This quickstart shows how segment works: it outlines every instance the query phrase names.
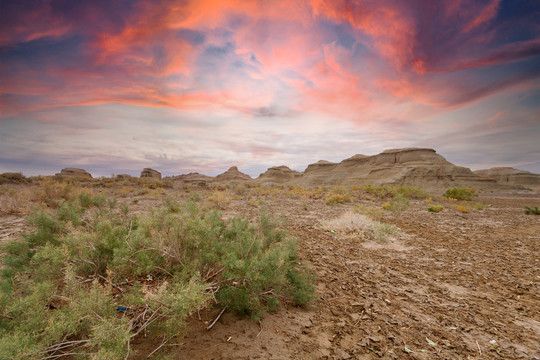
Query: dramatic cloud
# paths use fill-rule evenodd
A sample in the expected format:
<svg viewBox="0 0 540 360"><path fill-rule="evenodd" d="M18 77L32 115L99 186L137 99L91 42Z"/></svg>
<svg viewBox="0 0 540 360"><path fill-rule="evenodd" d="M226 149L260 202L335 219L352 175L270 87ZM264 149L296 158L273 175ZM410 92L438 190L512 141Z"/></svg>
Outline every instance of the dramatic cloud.
<svg viewBox="0 0 540 360"><path fill-rule="evenodd" d="M102 175L121 172L138 173L142 167L153 166L168 174L195 171L215 174L235 164L255 176L269 166L284 164L303 170L307 164L323 158L336 161L356 153L370 154L402 146L432 146L450 160L466 166L509 165L540 172L538 142L540 115L540 5L534 0L516 2L496 0L451 1L347 0L264 1L246 0L79 1L49 0L17 2L1 1L0 24L0 171L23 171L27 173L52 173L65 166L81 166Z"/></svg>

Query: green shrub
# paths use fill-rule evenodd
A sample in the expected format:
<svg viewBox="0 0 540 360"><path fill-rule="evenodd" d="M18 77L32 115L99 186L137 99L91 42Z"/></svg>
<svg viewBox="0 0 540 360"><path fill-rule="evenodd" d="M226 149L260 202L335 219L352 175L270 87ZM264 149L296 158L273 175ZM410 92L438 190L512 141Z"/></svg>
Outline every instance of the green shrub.
<svg viewBox="0 0 540 360"><path fill-rule="evenodd" d="M538 206L532 207L527 207L526 205L525 210L525 214L527 214L540 215L540 208Z"/></svg>
<svg viewBox="0 0 540 360"><path fill-rule="evenodd" d="M221 307L258 319L267 311L276 311L282 302L305 306L313 297L313 277L296 259L296 240L279 228L280 222L262 210L259 220L253 224L236 216L223 222L221 213L189 201L182 204L168 198L164 207L146 216L129 218L123 210L102 206L112 202L103 197L81 193L75 200L60 200L57 210L48 212L39 211L30 218L36 229L21 238L2 245L2 269L0 307L0 358L53 358L61 352L72 352L98 359L122 359L129 355L129 341L145 330L166 340L182 332L189 314L208 305L210 299L216 299ZM121 317L116 310L120 305L124 312ZM136 317L144 312L147 320Z"/></svg>
<svg viewBox="0 0 540 360"><path fill-rule="evenodd" d="M86 209L92 206L99 208L103 207L107 202L107 198L103 195L92 196L92 195L86 192L84 192L79 195L78 199L81 207L85 209Z"/></svg>
<svg viewBox="0 0 540 360"><path fill-rule="evenodd" d="M483 210L490 207L488 206L490 205L486 205L481 203L475 203L474 206L475 209L478 210Z"/></svg>
<svg viewBox="0 0 540 360"><path fill-rule="evenodd" d="M405 197L401 194L396 194L392 200L385 203L382 206L383 209L388 211L400 213L404 211L409 207L410 203L409 199Z"/></svg>
<svg viewBox="0 0 540 360"><path fill-rule="evenodd" d="M428 206L428 211L431 212L441 212L444 208L443 206L439 205L433 205L429 207Z"/></svg>
<svg viewBox="0 0 540 360"><path fill-rule="evenodd" d="M475 189L473 188L459 188L455 187L447 190L444 195L445 198L460 200L467 200L469 201L474 199L478 195Z"/></svg>

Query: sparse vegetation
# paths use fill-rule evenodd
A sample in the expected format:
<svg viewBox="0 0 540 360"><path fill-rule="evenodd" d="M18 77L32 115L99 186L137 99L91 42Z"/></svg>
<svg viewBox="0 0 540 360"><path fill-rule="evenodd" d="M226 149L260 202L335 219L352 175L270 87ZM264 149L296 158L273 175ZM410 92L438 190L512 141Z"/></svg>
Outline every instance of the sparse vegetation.
<svg viewBox="0 0 540 360"><path fill-rule="evenodd" d="M474 199L474 198L478 196L477 191L473 188L459 188L456 187L449 189L445 192L444 197L449 199L462 200L466 200L470 201Z"/></svg>
<svg viewBox="0 0 540 360"><path fill-rule="evenodd" d="M404 211L408 208L410 204L410 200L402 195L403 194L398 193L398 194L394 196L392 200L385 202L382 206L383 209L389 211L397 213L400 213Z"/></svg>
<svg viewBox="0 0 540 360"><path fill-rule="evenodd" d="M0 185L5 184L25 184L31 182L31 179L25 177L22 173L18 172L16 173L4 173L0 174Z"/></svg>
<svg viewBox="0 0 540 360"><path fill-rule="evenodd" d="M218 208L223 210L224 209L232 202L233 198L232 194L228 191L222 191L216 190L218 191L214 191L208 198L208 201Z"/></svg>
<svg viewBox="0 0 540 360"><path fill-rule="evenodd" d="M355 207L354 211L358 213L361 213L371 218L372 219L379 219L383 216L383 211L379 208L377 208L373 207L360 204Z"/></svg>
<svg viewBox="0 0 540 360"><path fill-rule="evenodd" d="M253 224L237 216L222 222L219 211L209 210L190 201L183 203L167 197L164 207L146 216L130 215L127 206L117 206L116 201L78 189L73 193L62 187L50 192L47 198L54 208L39 210L30 218L35 230L2 246L2 265L0 311L0 358L60 358L70 353L95 359L124 359L130 352L129 342L144 332L158 336L165 342L183 331L186 317L193 312L214 302L220 307L258 319L264 312L274 310L284 301L304 306L313 296L312 276L297 262L295 246L296 240L278 228L279 222L263 211L258 221Z"/></svg>
<svg viewBox="0 0 540 360"><path fill-rule="evenodd" d="M488 206L490 205L488 205L481 203L475 203L474 206L475 209L480 211L485 209L490 207Z"/></svg>
<svg viewBox="0 0 540 360"><path fill-rule="evenodd" d="M339 194L333 193L335 194L329 194L326 199L326 204L329 205L335 205L349 203L351 202L350 196L347 194Z"/></svg>
<svg viewBox="0 0 540 360"><path fill-rule="evenodd" d="M393 198L399 195L405 198L410 199L426 199L430 195L423 190L410 186L391 186L393 185L378 186L366 185L362 190L366 193L375 195L381 199L385 199L389 197Z"/></svg>
<svg viewBox="0 0 540 360"><path fill-rule="evenodd" d="M255 207L255 208L259 207L259 200L257 198L253 197L251 197L248 201L248 205L252 206L250 207Z"/></svg>
<svg viewBox="0 0 540 360"><path fill-rule="evenodd" d="M441 212L444 208L443 206L439 205L433 205L429 207L428 206L428 211L431 212Z"/></svg>
<svg viewBox="0 0 540 360"><path fill-rule="evenodd" d="M347 212L340 217L321 222L322 228L327 231L332 231L338 234L344 234L348 236L357 236L362 239L367 240L387 241L389 236L393 234L397 231L397 228L393 225L383 223L371 219L365 215L354 212Z"/></svg>
<svg viewBox="0 0 540 360"><path fill-rule="evenodd" d="M540 208L538 206L532 207L525 206L525 214L530 215L540 215Z"/></svg>

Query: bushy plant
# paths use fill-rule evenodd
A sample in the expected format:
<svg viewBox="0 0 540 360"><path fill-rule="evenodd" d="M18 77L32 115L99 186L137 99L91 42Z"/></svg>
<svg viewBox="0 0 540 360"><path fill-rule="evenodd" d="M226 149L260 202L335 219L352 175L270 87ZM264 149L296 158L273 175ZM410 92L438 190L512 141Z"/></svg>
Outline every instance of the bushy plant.
<svg viewBox="0 0 540 360"><path fill-rule="evenodd" d="M444 208L443 206L439 205L433 205L429 207L428 206L428 211L431 212L441 212Z"/></svg>
<svg viewBox="0 0 540 360"><path fill-rule="evenodd" d="M364 214L373 219L380 219L383 215L383 211L379 208L371 207L360 204L359 203L354 210L355 212Z"/></svg>
<svg viewBox="0 0 540 360"><path fill-rule="evenodd" d="M218 208L223 210L224 209L231 203L233 199L232 195L228 190L226 191L221 191L217 190L219 191L214 191L208 198L207 200L212 204Z"/></svg>
<svg viewBox="0 0 540 360"><path fill-rule="evenodd" d="M404 211L409 207L410 201L409 199L400 194L397 194L391 201L385 202L382 206L383 209L386 210L393 212L400 213Z"/></svg>
<svg viewBox="0 0 540 360"><path fill-rule="evenodd" d="M3 184L23 184L31 182L31 179L25 177L22 173L18 172L16 173L4 173L0 174L0 185Z"/></svg>
<svg viewBox="0 0 540 360"><path fill-rule="evenodd" d="M360 238L381 241L387 241L389 236L397 232L397 228L393 225L379 222L357 212L347 212L336 218L322 221L321 224L322 228L333 233L344 234L348 236L359 236Z"/></svg>
<svg viewBox="0 0 540 360"><path fill-rule="evenodd" d="M39 211L30 218L36 230L2 246L2 269L0 307L0 358L54 358L62 352L70 352L98 359L121 359L130 354L129 341L145 330L167 340L183 331L187 316L197 310L208 306L210 299L217 299L219 306L258 319L264 312L276 310L282 301L304 306L313 297L313 279L309 272L299 264L296 255L296 240L278 227L280 222L262 211L259 221L253 224L236 216L225 221L217 210L209 210L190 201L183 203L167 198L164 207L146 216L129 216L128 212L109 206L112 202L103 197L82 193L77 198L59 201L56 210Z"/></svg>
<svg viewBox="0 0 540 360"><path fill-rule="evenodd" d="M481 203L475 203L474 206L475 209L478 210L483 210L490 207L491 206Z"/></svg>
<svg viewBox="0 0 540 360"><path fill-rule="evenodd" d="M382 242L386 242L389 236L395 233L397 229L394 225L390 224L382 223L375 220L371 225L364 230L364 234L368 239L372 239L377 240Z"/></svg>
<svg viewBox="0 0 540 360"><path fill-rule="evenodd" d="M347 194L331 194L327 196L326 203L328 205L336 205L340 204L349 203L351 202L350 196Z"/></svg>
<svg viewBox="0 0 540 360"><path fill-rule="evenodd" d="M37 200L45 203L48 207L55 208L59 205L61 201L67 200L71 201L77 198L80 188L73 183L60 180L47 179L43 179L40 183L40 187L41 191L37 195Z"/></svg>
<svg viewBox="0 0 540 360"><path fill-rule="evenodd" d="M525 206L525 214L540 215L540 208L538 206L532 207Z"/></svg>
<svg viewBox="0 0 540 360"><path fill-rule="evenodd" d="M459 188L455 187L450 189L449 189L445 192L444 197L449 199L462 200L467 200L469 201L474 199L478 195L475 189L473 188Z"/></svg>

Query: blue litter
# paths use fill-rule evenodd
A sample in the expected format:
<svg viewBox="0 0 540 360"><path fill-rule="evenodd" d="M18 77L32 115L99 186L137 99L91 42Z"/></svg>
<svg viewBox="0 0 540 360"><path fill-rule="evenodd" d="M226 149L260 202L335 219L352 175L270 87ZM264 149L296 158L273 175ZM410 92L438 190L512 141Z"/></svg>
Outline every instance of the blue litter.
<svg viewBox="0 0 540 360"><path fill-rule="evenodd" d="M116 310L121 312L125 312L128 308L123 306L118 306L116 309Z"/></svg>

